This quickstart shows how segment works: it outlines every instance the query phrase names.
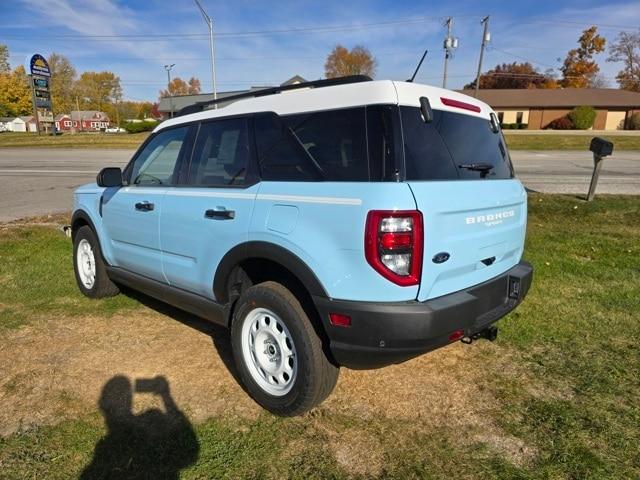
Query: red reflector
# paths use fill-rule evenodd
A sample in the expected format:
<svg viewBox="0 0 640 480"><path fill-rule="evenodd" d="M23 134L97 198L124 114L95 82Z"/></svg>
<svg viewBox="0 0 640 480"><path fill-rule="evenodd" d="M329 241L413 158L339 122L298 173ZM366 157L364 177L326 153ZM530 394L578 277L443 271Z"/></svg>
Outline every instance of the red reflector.
<svg viewBox="0 0 640 480"><path fill-rule="evenodd" d="M457 330L450 334L448 338L450 342L454 342L459 340L463 338L464 336L464 332L461 328L460 330Z"/></svg>
<svg viewBox="0 0 640 480"><path fill-rule="evenodd" d="M468 103L448 98L444 97L441 97L441 102L445 105L458 108L469 110L477 113L481 112L481 107Z"/></svg>
<svg viewBox="0 0 640 480"><path fill-rule="evenodd" d="M330 313L329 315L330 319L330 323L335 326L346 327L350 327L351 325L351 317L347 315L334 313Z"/></svg>
<svg viewBox="0 0 640 480"><path fill-rule="evenodd" d="M380 239L380 243L383 248L388 249L393 249L397 248L410 247L412 243L412 233L384 233Z"/></svg>

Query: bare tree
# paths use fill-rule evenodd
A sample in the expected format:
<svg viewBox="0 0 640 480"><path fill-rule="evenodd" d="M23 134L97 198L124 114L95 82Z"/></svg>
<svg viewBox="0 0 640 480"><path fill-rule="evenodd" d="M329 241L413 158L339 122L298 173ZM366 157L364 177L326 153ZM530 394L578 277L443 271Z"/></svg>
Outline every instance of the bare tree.
<svg viewBox="0 0 640 480"><path fill-rule="evenodd" d="M640 92L640 31L634 33L624 32L619 33L618 37L614 43L609 46L609 53L608 62L621 62L625 65L622 70L616 76L620 88Z"/></svg>

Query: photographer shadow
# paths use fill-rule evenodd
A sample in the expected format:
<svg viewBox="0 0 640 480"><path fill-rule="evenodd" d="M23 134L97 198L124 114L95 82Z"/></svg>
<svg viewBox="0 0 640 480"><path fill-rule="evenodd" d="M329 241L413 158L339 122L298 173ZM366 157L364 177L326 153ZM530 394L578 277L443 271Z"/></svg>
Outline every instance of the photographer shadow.
<svg viewBox="0 0 640 480"><path fill-rule="evenodd" d="M99 407L104 417L108 432L96 445L91 463L85 469L80 476L81 480L98 479L136 479L140 478L167 479L178 479L180 471L196 462L200 448L198 440L193 427L185 415L177 406L172 398L167 380L162 376L151 379L138 379L133 386L129 378L122 375L113 377L104 385L99 402ZM153 408L137 415L132 412L134 388L136 392L153 393L161 399L164 409Z"/></svg>

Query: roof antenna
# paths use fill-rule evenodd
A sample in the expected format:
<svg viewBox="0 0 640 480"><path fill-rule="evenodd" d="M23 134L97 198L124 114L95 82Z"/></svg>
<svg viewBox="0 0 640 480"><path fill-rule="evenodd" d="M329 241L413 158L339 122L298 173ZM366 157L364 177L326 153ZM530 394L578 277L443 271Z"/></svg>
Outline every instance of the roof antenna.
<svg viewBox="0 0 640 480"><path fill-rule="evenodd" d="M412 83L414 80L426 56L428 52L426 49L420 60L411 78L405 81Z"/></svg>

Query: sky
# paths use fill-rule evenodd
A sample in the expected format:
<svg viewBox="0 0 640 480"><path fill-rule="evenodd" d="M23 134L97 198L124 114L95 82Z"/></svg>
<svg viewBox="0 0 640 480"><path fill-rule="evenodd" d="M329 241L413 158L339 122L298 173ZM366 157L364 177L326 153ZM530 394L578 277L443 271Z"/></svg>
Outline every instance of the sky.
<svg viewBox="0 0 640 480"><path fill-rule="evenodd" d="M216 46L217 91L239 90L252 86L277 85L297 74L309 80L323 78L325 57L337 43L350 48L356 45L366 46L377 59L376 78L402 80L410 77L424 49L430 51L415 81L441 86L444 60L443 41L445 35L444 18L453 17L453 35L459 39L459 46L449 64L448 88L460 88L475 78L482 35L481 18L489 14L491 39L485 55L483 71L503 62L528 61L542 71L559 67L568 50L575 47L582 30L595 24L610 43L621 30L636 31L640 23L640 2L631 0L500 1L496 0L447 2L388 0L294 1L200 0L213 20ZM0 42L9 45L11 66L22 64L34 53L48 54L55 52L67 56L79 72L110 70L120 77L125 99L155 101L167 81L164 64L175 64L170 74L186 79L194 75L201 80L203 91L213 91L207 26L193 0L3 0L0 15ZM615 76L621 65L605 62L606 53L597 56L603 76L613 88L617 87Z"/></svg>

